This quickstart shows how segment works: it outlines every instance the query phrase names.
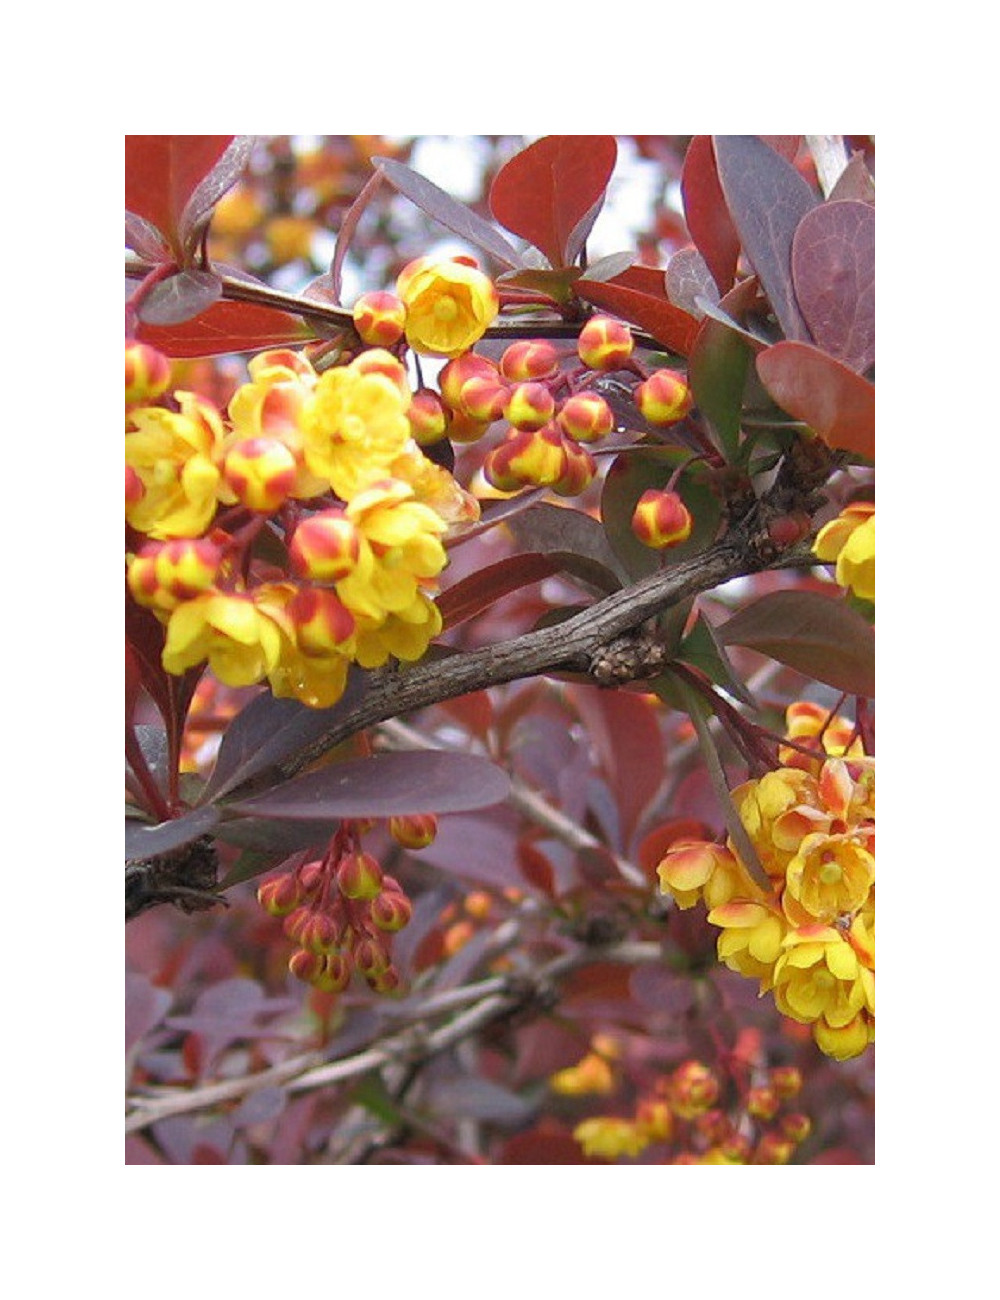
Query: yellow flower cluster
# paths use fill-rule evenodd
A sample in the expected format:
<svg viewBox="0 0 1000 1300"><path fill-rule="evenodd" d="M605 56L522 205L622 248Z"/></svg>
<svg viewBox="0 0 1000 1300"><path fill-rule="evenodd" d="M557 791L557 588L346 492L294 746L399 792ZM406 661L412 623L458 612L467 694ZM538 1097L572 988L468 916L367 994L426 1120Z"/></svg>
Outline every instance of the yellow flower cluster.
<svg viewBox="0 0 1000 1300"><path fill-rule="evenodd" d="M127 582L135 601L151 609L166 626L163 665L177 675L203 662L227 686L247 686L267 679L275 695L294 697L313 707L328 707L342 695L350 662L373 668L393 656L407 661L420 658L443 624L433 597L447 557L442 540L451 524L476 518L479 507L448 473L427 459L413 440L407 413L411 397L403 364L384 349L368 348L346 364L318 374L305 356L284 349L261 353L249 363L249 381L237 389L224 412L200 395L138 384L135 376L163 374L140 343L127 348L126 461L126 520L132 532ZM252 552L254 541L269 529L289 556L289 571L261 565Z"/></svg>
<svg viewBox="0 0 1000 1300"><path fill-rule="evenodd" d="M811 1026L814 1039L823 1052L839 1060L860 1055L874 1039L874 759L855 754L852 741L849 758L828 756L805 766L783 766L734 790L732 798L757 856L771 884L765 891L749 873L731 838L724 845L685 840L672 845L657 868L662 889L684 909L704 901L710 922L719 928L718 957L729 968L759 982L761 993L772 991L778 1009L791 1019ZM793 720L801 729L804 719L800 710Z"/></svg>

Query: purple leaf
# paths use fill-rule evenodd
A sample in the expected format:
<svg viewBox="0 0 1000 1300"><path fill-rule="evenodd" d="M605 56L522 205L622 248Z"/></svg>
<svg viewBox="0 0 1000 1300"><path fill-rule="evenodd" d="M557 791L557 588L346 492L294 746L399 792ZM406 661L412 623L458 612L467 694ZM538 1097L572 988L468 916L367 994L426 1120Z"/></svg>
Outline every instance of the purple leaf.
<svg viewBox="0 0 1000 1300"><path fill-rule="evenodd" d="M220 811L213 807L202 807L152 827L127 820L125 828L125 861L136 861L155 855L161 854L195 841L212 829L220 819Z"/></svg>
<svg viewBox="0 0 1000 1300"><path fill-rule="evenodd" d="M230 805L236 813L294 821L318 821L330 818L388 817L426 812L443 813L469 810L501 802L509 793L509 779L501 769L482 757L437 751L382 754L336 763L293 779L265 793Z"/></svg>
<svg viewBox="0 0 1000 1300"><path fill-rule="evenodd" d="M600 591L609 593L619 589L628 579L628 573L609 543L603 526L590 515L541 502L533 505L508 521L507 527L518 545L526 550L556 557L565 570Z"/></svg>
<svg viewBox="0 0 1000 1300"><path fill-rule="evenodd" d="M871 698L875 695L875 633L871 625L845 601L824 596L817 592L786 590L772 592L747 605L715 630L723 645L739 645L758 651L806 675L842 691Z"/></svg>
<svg viewBox="0 0 1000 1300"><path fill-rule="evenodd" d="M666 291L670 302L696 318L702 317L704 313L697 299L701 298L717 304L720 296L710 268L701 253L695 247L679 249L669 260L665 275Z"/></svg>
<svg viewBox="0 0 1000 1300"><path fill-rule="evenodd" d="M829 201L804 216L793 237L792 268L796 298L816 345L858 373L865 373L875 362L875 209L868 203L852 200Z"/></svg>
<svg viewBox="0 0 1000 1300"><path fill-rule="evenodd" d="M343 218L337 235L334 252L328 276L328 281L333 302L339 306L341 299L343 263L352 237L364 212L380 187L385 173L377 167L372 175L360 190Z"/></svg>
<svg viewBox="0 0 1000 1300"><path fill-rule="evenodd" d="M753 266L786 337L791 340L810 341L810 334L795 297L791 267L793 234L804 216L821 203L818 197L792 164L756 136L715 136L714 143L719 178L729 211L740 237L743 249Z"/></svg>
<svg viewBox="0 0 1000 1300"><path fill-rule="evenodd" d="M223 737L212 774L201 797L202 804L214 801L253 778L261 776L325 733L337 719L355 708L364 695L365 679L363 673L351 669L344 695L329 709L312 709L293 699L277 699L267 691L255 696L230 723Z"/></svg>
<svg viewBox="0 0 1000 1300"><path fill-rule="evenodd" d="M213 272L197 270L184 270L165 279L155 286L139 305L138 318L147 325L160 326L176 325L195 318L212 306L222 295L222 282Z"/></svg>
<svg viewBox="0 0 1000 1300"><path fill-rule="evenodd" d="M162 1020L172 1002L172 994L166 989L155 986L146 976L139 974L127 974L125 988L125 1024L126 1052Z"/></svg>
<svg viewBox="0 0 1000 1300"><path fill-rule="evenodd" d="M186 258L193 258L216 205L223 196L234 184L248 163L255 143L255 136L235 136L217 162L191 193L181 214L178 224L178 232Z"/></svg>
<svg viewBox="0 0 1000 1300"><path fill-rule="evenodd" d="M164 261L170 257L170 249L161 233L151 222L133 213L125 211L125 245L141 257L150 262Z"/></svg>
<svg viewBox="0 0 1000 1300"><path fill-rule="evenodd" d="M523 265L522 257L500 232L471 209L430 181L399 161L383 157L373 157L372 160L391 185L428 215L455 234L487 252L503 266L513 269Z"/></svg>

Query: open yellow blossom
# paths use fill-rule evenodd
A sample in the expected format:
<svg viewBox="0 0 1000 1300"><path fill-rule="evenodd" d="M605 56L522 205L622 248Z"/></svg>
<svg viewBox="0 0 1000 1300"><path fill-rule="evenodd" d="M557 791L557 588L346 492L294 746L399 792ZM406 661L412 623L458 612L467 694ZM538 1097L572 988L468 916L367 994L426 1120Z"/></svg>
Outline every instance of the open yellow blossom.
<svg viewBox="0 0 1000 1300"><path fill-rule="evenodd" d="M829 521L819 532L812 548L817 558L825 562L836 562L835 575L839 584L852 590L858 596L872 602L875 598L875 510L873 502L855 502L845 508L836 519Z"/></svg>
<svg viewBox="0 0 1000 1300"><path fill-rule="evenodd" d="M384 478L410 438L410 427L406 414L409 398L389 374L372 368L370 351L346 366L334 367L321 375L300 416L306 466L314 475L325 480L345 502L380 478ZM386 352L385 356L397 370L400 364ZM367 357L366 368L359 363Z"/></svg>
<svg viewBox="0 0 1000 1300"><path fill-rule="evenodd" d="M786 937L774 971L774 997L779 1010L790 1018L813 1026L816 1039L822 1050L841 1060L865 1050L874 1033L874 973L866 965L848 938L839 928L817 924L792 930Z"/></svg>
<svg viewBox="0 0 1000 1300"><path fill-rule="evenodd" d="M491 280L468 259L448 259L421 257L408 264L399 275L395 291L406 307L405 331L408 343L418 353L453 358L468 350L480 339L499 312L499 297Z"/></svg>
<svg viewBox="0 0 1000 1300"><path fill-rule="evenodd" d="M599 1053L591 1050L577 1064L558 1071L549 1078L549 1085L552 1090L562 1095L572 1096L594 1094L608 1094L614 1090L614 1075L610 1063Z"/></svg>
<svg viewBox="0 0 1000 1300"><path fill-rule="evenodd" d="M159 407L137 407L128 414L129 426L125 435L125 461L142 485L142 493L126 502L125 517L132 527L156 539L197 536L206 530L216 511L224 433L220 413L212 403L190 392L177 392L179 412Z"/></svg>
<svg viewBox="0 0 1000 1300"><path fill-rule="evenodd" d="M247 593L225 592L213 589L182 603L170 614L162 657L163 666L169 673L180 674L205 660L216 677L225 684L236 687L255 684L277 665L279 660L281 635L277 624Z"/></svg>
<svg viewBox="0 0 1000 1300"><path fill-rule="evenodd" d="M578 1124L574 1130L574 1137L581 1145L586 1156L614 1160L624 1156L636 1158L650 1142L634 1121L613 1117L593 1117Z"/></svg>
<svg viewBox="0 0 1000 1300"><path fill-rule="evenodd" d="M257 355L249 363L250 381L240 386L230 400L227 410L232 429L230 444L257 438L274 439L284 444L294 457L296 476L290 495L298 499L314 498L330 488L329 482L311 472L305 464L303 435L300 423L302 413L317 384L318 376L306 358L288 349L274 349Z"/></svg>

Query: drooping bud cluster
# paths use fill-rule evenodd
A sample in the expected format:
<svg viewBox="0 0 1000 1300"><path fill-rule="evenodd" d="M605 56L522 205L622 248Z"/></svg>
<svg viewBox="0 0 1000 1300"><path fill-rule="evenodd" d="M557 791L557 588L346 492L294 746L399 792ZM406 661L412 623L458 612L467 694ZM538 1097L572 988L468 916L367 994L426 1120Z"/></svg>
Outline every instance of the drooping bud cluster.
<svg viewBox="0 0 1000 1300"><path fill-rule="evenodd" d="M782 1108L797 1095L802 1079L795 1067L756 1068L751 1075L734 1074L729 1095L724 1095L723 1079L717 1070L696 1059L688 1059L640 1093L628 1115L592 1116L576 1124L573 1134L587 1157L611 1161L637 1158L651 1148L659 1154L658 1164L786 1164L811 1132L811 1121L803 1113ZM572 1072L572 1068L551 1078L549 1084L568 1097L606 1090L558 1087L556 1082Z"/></svg>
<svg viewBox="0 0 1000 1300"><path fill-rule="evenodd" d="M413 906L397 879L384 873L376 859L362 848L360 823L344 821L323 856L265 880L257 890L258 903L272 916L282 918L285 935L297 945L287 964L296 977L324 992L339 992L346 988L355 972L378 994L398 991L402 980L392 960L392 935L404 928L410 920Z"/></svg>
<svg viewBox="0 0 1000 1300"><path fill-rule="evenodd" d="M711 923L719 928L718 956L727 967L759 983L761 993L771 991L781 1014L810 1027L820 1049L839 1060L857 1056L874 1040L874 759L857 753L858 740L841 734L830 742L850 757L808 758L802 766L783 766L732 791L732 798L757 857L771 884L765 890L748 870L731 838L724 845L686 840L673 843L657 868L661 887L683 909L703 900ZM800 709L790 719L798 736L805 735L806 712Z"/></svg>

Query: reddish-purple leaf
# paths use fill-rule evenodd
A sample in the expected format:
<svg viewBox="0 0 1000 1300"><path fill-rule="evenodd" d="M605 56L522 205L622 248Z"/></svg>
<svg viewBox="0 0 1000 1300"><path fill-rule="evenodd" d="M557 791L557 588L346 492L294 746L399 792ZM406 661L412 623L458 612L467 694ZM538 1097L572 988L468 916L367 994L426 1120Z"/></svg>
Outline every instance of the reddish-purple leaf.
<svg viewBox="0 0 1000 1300"><path fill-rule="evenodd" d="M793 162L798 152L802 137L801 135L761 135L760 139L776 152L788 161Z"/></svg>
<svg viewBox="0 0 1000 1300"><path fill-rule="evenodd" d="M220 811L212 806L193 810L181 816L154 826L149 826L130 820L125 821L125 860L135 861L171 850L193 842L211 830L220 819Z"/></svg>
<svg viewBox="0 0 1000 1300"><path fill-rule="evenodd" d="M844 600L825 596L817 592L782 589L767 594L740 610L715 631L724 645L741 645L766 655L810 677L851 694L875 697L875 633L868 621Z"/></svg>
<svg viewBox="0 0 1000 1300"><path fill-rule="evenodd" d="M158 229L141 217L126 211L125 216L125 247L131 249L139 256L148 262L155 263L165 260L170 257L170 250Z"/></svg>
<svg viewBox="0 0 1000 1300"><path fill-rule="evenodd" d="M820 350L806 343L783 341L763 351L756 358L757 371L768 393L781 408L796 419L803 421L832 448L851 452L873 461L875 453L875 388L873 383Z"/></svg>
<svg viewBox="0 0 1000 1300"><path fill-rule="evenodd" d="M656 272L661 282L661 294L655 295L626 286L621 276L607 282L597 282L582 278L574 286L576 294L582 299L631 323L638 326L669 350L683 356L689 355L698 331L699 322L685 311L673 305L666 296L662 272Z"/></svg>
<svg viewBox="0 0 1000 1300"><path fill-rule="evenodd" d="M249 162L255 142L255 136L235 136L218 161L197 185L185 204L178 221L178 232L186 260L190 260L197 251L214 209L222 197L231 189Z"/></svg>
<svg viewBox="0 0 1000 1300"><path fill-rule="evenodd" d="M512 269L524 264L521 256L502 234L471 209L430 181L399 161L384 157L373 157L372 162L392 185L419 208L445 227L475 246L487 252L502 265Z"/></svg>
<svg viewBox="0 0 1000 1300"><path fill-rule="evenodd" d="M504 800L510 791L509 778L498 766L478 756L437 751L383 753L366 758L334 763L284 783L264 793L229 805L232 810L243 815L297 821L317 821L334 818L385 817L426 812L447 813L484 807Z"/></svg>
<svg viewBox="0 0 1000 1300"><path fill-rule="evenodd" d="M339 305L341 299L343 263L351 241L363 214L374 197L382 182L385 172L377 168L358 193L343 218L337 234L334 253L331 263L328 280L332 301Z"/></svg>
<svg viewBox="0 0 1000 1300"><path fill-rule="evenodd" d="M694 246L678 250L669 260L665 277L667 295L672 304L697 319L703 315L703 309L697 299L718 303L720 295L707 263L701 253Z"/></svg>
<svg viewBox="0 0 1000 1300"><path fill-rule="evenodd" d="M756 136L715 136L713 140L720 184L744 251L757 274L786 337L795 340L809 340L810 336L795 297L791 266L793 237L799 223L821 200L792 165Z"/></svg>
<svg viewBox="0 0 1000 1300"><path fill-rule="evenodd" d="M804 216L793 237L792 270L796 299L817 346L859 373L867 371L875 361L875 211L869 203L851 200L826 202Z"/></svg>
<svg viewBox="0 0 1000 1300"><path fill-rule="evenodd" d="M201 182L219 161L235 138L231 136L154 136L125 136L125 209L155 226L165 238L178 261L184 261L184 248L180 225L182 213Z"/></svg>
<svg viewBox="0 0 1000 1300"><path fill-rule="evenodd" d="M555 269L572 261L570 243L578 243L605 192L617 159L617 143L614 136L571 136L553 135L541 138L509 160L496 175L490 189L489 206L495 218L507 229L525 239L544 254Z"/></svg>
<svg viewBox="0 0 1000 1300"><path fill-rule="evenodd" d="M267 690L254 697L230 722L223 736L212 774L201 796L201 803L214 802L238 786L261 776L328 731L336 720L356 707L364 695L366 678L359 670L351 670L345 692L336 704L326 709L313 709L293 699L278 699Z"/></svg>
<svg viewBox="0 0 1000 1300"><path fill-rule="evenodd" d="M720 293L726 293L734 283L740 248L740 240L728 210L719 180L711 137L706 135L693 136L688 148L681 173L681 188L686 225L693 241L704 259Z"/></svg>
<svg viewBox="0 0 1000 1300"><path fill-rule="evenodd" d="M591 516L580 511L541 502L531 506L508 521L508 529L518 544L526 551L554 556L563 569L604 594L617 590L628 581L628 574L610 545L602 524Z"/></svg>
<svg viewBox="0 0 1000 1300"><path fill-rule="evenodd" d="M642 814L660 787L665 768L664 750L656 711L645 697L625 691L609 691L581 686L573 691L572 701L583 722L599 763L614 795L620 819L621 846L627 849L638 826Z"/></svg>
<svg viewBox="0 0 1000 1300"><path fill-rule="evenodd" d="M180 271L157 283L141 302L138 313L139 319L148 325L168 327L181 324L194 319L218 301L222 292L222 284L218 277L211 272L194 269Z"/></svg>
<svg viewBox="0 0 1000 1300"><path fill-rule="evenodd" d="M559 572L560 565L557 558L536 553L515 555L475 571L440 594L436 602L442 616L444 628L450 629L480 614L506 595Z"/></svg>
<svg viewBox="0 0 1000 1300"><path fill-rule="evenodd" d="M194 358L260 350L266 348L303 344L317 337L311 327L298 317L279 309L261 305L220 299L198 316L179 324L162 326L140 322L136 336L174 358Z"/></svg>

